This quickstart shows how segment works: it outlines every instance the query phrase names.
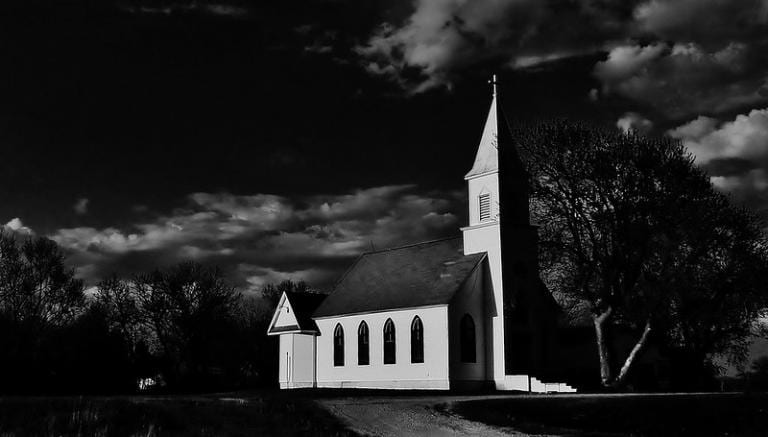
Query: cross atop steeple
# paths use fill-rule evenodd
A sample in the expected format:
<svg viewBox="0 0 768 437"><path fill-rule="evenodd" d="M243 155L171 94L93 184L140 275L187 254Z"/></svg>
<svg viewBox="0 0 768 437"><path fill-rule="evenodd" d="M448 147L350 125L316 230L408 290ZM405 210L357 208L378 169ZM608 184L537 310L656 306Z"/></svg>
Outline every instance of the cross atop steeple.
<svg viewBox="0 0 768 437"><path fill-rule="evenodd" d="M492 86L492 95L495 99L498 93L497 86L498 86L497 75L493 73L492 79L489 80L489 84L493 85Z"/></svg>

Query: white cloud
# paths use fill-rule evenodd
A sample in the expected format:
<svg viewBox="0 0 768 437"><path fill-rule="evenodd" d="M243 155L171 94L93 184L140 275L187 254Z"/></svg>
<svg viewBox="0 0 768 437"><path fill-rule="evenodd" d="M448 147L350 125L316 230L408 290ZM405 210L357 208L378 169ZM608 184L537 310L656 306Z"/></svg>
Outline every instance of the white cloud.
<svg viewBox="0 0 768 437"><path fill-rule="evenodd" d="M631 130L633 130L643 134L649 132L653 126L653 122L636 112L627 112L617 121L616 126L625 133L627 133Z"/></svg>
<svg viewBox="0 0 768 437"><path fill-rule="evenodd" d="M89 198L79 198L73 206L74 211L79 215L83 215L87 213L88 211Z"/></svg>
<svg viewBox="0 0 768 437"><path fill-rule="evenodd" d="M16 217L7 222L4 226L6 229L17 233L30 235L34 234L31 228L25 226L20 218Z"/></svg>
<svg viewBox="0 0 768 437"><path fill-rule="evenodd" d="M194 193L188 196L184 207L150 221L139 223L127 229L82 227L60 229L50 236L71 253L71 264L79 266L78 273L91 283L114 271L121 273L135 273L174 263L187 258L223 266L241 287L251 287L255 284L286 278L322 281L321 285L328 285L356 255L370 248L371 242L378 248L454 235L458 232L458 219L452 212L462 197L458 192L421 192L413 185L371 187L342 194L314 195L293 199L269 194L237 195L226 193ZM254 266L246 272L240 265Z"/></svg>
<svg viewBox="0 0 768 437"><path fill-rule="evenodd" d="M609 84L622 82L631 78L640 72L644 70L649 63L663 54L667 47L664 43L658 43L645 46L638 46L636 45L615 47L609 52L608 57L605 61L598 62L595 67L595 75L605 83Z"/></svg>
<svg viewBox="0 0 768 437"><path fill-rule="evenodd" d="M615 93L650 105L670 117L684 117L693 114L726 112L733 109L768 101L766 83L768 63L760 55L768 46L754 45L738 42L733 42L723 47L713 49L694 43L657 43L644 46L631 44L618 46L610 51L607 59L595 65L594 74L603 84L603 93Z"/></svg>
<svg viewBox="0 0 768 437"><path fill-rule="evenodd" d="M734 200L750 207L763 216L768 218L768 108L760 110L753 110L748 113L736 116L733 120L722 123L711 117L699 117L668 132L670 136L680 139L695 157L697 163L711 172L711 182L718 190L731 194Z"/></svg>
<svg viewBox="0 0 768 437"><path fill-rule="evenodd" d="M768 187L768 175L763 168L749 170L746 174L727 176L714 176L710 178L713 185L720 190L738 195L742 192L764 192Z"/></svg>
<svg viewBox="0 0 768 437"><path fill-rule="evenodd" d="M694 155L699 164L705 164L715 159L722 158L740 158L753 161L768 162L768 108L760 110L753 110L747 114L738 115L733 121L726 122L718 127L717 120L707 117L700 117L684 125L669 131L669 135L682 140L684 144Z"/></svg>

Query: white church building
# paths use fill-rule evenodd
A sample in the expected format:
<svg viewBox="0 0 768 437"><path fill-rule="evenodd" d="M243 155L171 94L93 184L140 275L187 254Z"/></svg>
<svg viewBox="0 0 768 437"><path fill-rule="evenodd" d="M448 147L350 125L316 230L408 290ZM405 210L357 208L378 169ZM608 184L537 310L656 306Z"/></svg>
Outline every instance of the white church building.
<svg viewBox="0 0 768 437"><path fill-rule="evenodd" d="M547 360L548 327L556 317L557 305L539 279L536 228L529 223L527 178L514 144L506 140L510 131L500 109L495 83L492 100L473 166L465 176L468 187L469 223L456 238L425 242L362 254L339 280L330 295L285 293L281 298L268 329L268 335L279 335L279 385L283 389L303 388L452 389L491 388L502 390L573 392L573 388L563 383L543 383L537 373Z"/></svg>

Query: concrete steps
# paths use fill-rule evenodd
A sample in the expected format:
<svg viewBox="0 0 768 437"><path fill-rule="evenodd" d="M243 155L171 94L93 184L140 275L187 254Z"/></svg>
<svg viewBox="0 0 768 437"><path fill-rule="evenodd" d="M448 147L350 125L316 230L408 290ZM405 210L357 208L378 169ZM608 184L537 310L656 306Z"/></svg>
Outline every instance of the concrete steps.
<svg viewBox="0 0 768 437"><path fill-rule="evenodd" d="M497 390L510 391L521 391L533 393L575 393L578 391L575 388L565 383L543 382L537 378L526 375L506 375L503 383L497 385Z"/></svg>
<svg viewBox="0 0 768 437"><path fill-rule="evenodd" d="M575 388L565 383L557 383L543 382L534 377L530 377L530 392L535 393L576 393L577 391Z"/></svg>

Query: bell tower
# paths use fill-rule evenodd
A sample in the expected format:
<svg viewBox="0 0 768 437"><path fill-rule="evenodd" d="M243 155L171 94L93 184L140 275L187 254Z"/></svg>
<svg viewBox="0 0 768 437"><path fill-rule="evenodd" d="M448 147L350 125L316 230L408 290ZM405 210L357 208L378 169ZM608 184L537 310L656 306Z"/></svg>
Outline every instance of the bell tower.
<svg viewBox="0 0 768 437"><path fill-rule="evenodd" d="M490 277L489 287L493 290L493 312L486 331L492 334L487 342L491 347L491 352L488 357L489 365L487 372L493 379L497 389L503 389L505 377L504 300L502 270L501 222L500 205L499 148L499 128L507 129L506 122L502 117L498 102L498 86L495 74L491 82L493 91L491 104L472 168L465 176L468 187L469 225L463 228L464 254L487 253Z"/></svg>

